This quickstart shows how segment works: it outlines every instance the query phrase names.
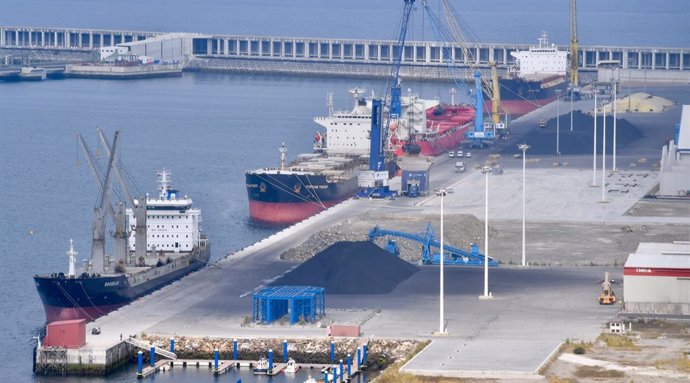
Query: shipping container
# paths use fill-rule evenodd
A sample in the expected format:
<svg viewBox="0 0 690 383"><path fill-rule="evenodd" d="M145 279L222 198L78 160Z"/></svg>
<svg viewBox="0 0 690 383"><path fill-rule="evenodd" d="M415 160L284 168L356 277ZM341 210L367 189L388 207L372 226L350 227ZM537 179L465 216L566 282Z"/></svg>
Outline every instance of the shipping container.
<svg viewBox="0 0 690 383"><path fill-rule="evenodd" d="M327 327L327 336L352 337L360 337L360 326L354 325L341 325L335 324Z"/></svg>
<svg viewBox="0 0 690 383"><path fill-rule="evenodd" d="M76 319L74 320L56 321L48 324L46 328L46 336L44 340L44 346L49 347L80 348L86 344L86 325L87 321L84 319Z"/></svg>

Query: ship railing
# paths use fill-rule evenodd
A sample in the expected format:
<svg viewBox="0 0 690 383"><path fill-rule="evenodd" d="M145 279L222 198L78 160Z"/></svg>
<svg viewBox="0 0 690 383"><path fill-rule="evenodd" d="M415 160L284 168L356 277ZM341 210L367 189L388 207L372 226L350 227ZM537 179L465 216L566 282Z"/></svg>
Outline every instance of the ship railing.
<svg viewBox="0 0 690 383"><path fill-rule="evenodd" d="M148 342L143 341L136 338L129 337L124 341L138 348L148 351L153 347L155 353L163 357L173 360L177 358L176 354L170 351L160 348L153 346Z"/></svg>

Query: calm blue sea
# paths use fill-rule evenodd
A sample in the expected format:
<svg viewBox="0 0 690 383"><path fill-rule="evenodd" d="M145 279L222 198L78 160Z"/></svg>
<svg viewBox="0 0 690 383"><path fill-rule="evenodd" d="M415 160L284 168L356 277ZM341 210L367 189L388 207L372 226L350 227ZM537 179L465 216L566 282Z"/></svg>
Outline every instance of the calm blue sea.
<svg viewBox="0 0 690 383"><path fill-rule="evenodd" d="M186 74L181 78L132 81L58 80L40 82L0 83L0 195L3 201L0 222L0 373L4 382L66 382L74 379L34 378L31 372L32 337L43 326L44 314L30 276L66 269L69 238L84 257L90 253L91 210L97 199L97 188L76 144L75 132L81 132L92 146L97 147L96 128L102 128L111 136L116 129L122 130L121 157L142 190L155 192L155 172L163 168L172 170L175 187L189 195L203 211L204 227L212 241L215 259L273 233L273 229L248 224L243 172L247 169L279 164L278 148L283 141L289 149L288 156L309 151L316 127L311 118L326 113L326 92L333 91L337 107L347 107L346 88L356 86L382 91L382 82L212 74ZM301 1L153 0L88 1L80 0L2 0L0 10L0 25L52 26L267 35L395 39L402 0ZM690 1L579 0L580 44L641 45L690 47ZM531 43L545 29L556 43L565 44L568 39L568 1L540 0L452 1L469 28L481 41ZM177 371L151 379L173 382L216 381L205 371ZM404 84L426 97L447 97L447 84ZM418 3L413 21L412 39L433 39ZM105 379L83 379L79 381L134 381L132 369ZM252 376L243 376L243 382L254 381Z"/></svg>

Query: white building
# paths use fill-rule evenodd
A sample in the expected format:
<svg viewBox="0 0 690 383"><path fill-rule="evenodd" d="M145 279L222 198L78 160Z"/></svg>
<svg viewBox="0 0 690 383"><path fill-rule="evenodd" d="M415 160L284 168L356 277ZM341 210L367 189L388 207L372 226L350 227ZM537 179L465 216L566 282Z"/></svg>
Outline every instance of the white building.
<svg viewBox="0 0 690 383"><path fill-rule="evenodd" d="M625 310L630 313L678 315L690 315L690 242L658 243L641 242L636 252L629 255L624 267L624 294Z"/></svg>
<svg viewBox="0 0 690 383"><path fill-rule="evenodd" d="M113 56L117 57L123 55L129 55L129 48L125 46L109 46L107 47L102 47L99 49L100 57L100 61L105 61L109 59Z"/></svg>
<svg viewBox="0 0 690 383"><path fill-rule="evenodd" d="M681 120L674 140L669 142L662 150L660 169L661 174L660 181L660 188L658 194L664 196L681 196L690 194L690 105L683 105Z"/></svg>

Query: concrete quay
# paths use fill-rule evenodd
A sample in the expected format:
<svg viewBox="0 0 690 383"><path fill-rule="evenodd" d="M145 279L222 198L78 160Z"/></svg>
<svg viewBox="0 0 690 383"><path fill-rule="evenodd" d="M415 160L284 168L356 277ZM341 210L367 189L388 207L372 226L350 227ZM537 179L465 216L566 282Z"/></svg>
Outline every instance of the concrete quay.
<svg viewBox="0 0 690 383"><path fill-rule="evenodd" d="M662 233L672 239L687 239L688 216L661 215L646 207L650 214L629 214L659 178L653 164L659 156L658 137L677 120L676 108L667 113L638 119L649 119L645 137L631 147L620 150L620 171L604 176L611 186L636 176L625 192L606 192L608 203L600 203L602 189L591 187L591 156L530 156L527 168L527 260L533 266L525 267L506 265L508 257L518 257L520 252L522 161L509 157L500 159L504 175L490 175L489 225L498 227L503 234L490 240L489 255L505 262L489 272L489 287L494 299L477 299L483 293L483 270L479 268L445 268L445 337L433 337L439 329L438 267L425 266L387 295L328 295L325 321L358 323L366 339L400 339L431 340L431 344L403 367L403 371L421 375L521 381L545 379L539 373L566 339L592 341L602 330L605 323L619 314L619 306L600 306L596 299L600 289L597 281L608 271L619 280L623 270L613 261L627 257L626 248L610 235L626 225L649 226L649 231L632 233L631 243L657 239ZM251 314L251 294L298 265L278 258L282 252L300 244L322 228L348 220L355 220L363 212L391 215L437 214L441 208L437 196L424 199L350 200L224 258L214 264L87 325L87 345L79 350L69 350L70 355L94 356L119 344L121 335L149 335L217 340L237 338L260 339L325 339L325 329L315 326L243 325L244 318ZM464 173L453 172L453 159L438 157L431 175L432 188L450 185L455 191L444 198L446 212L484 217L483 192L484 176L475 170ZM498 146L514 145L539 119L555 115L555 104L513 121L514 140ZM494 150L473 151L472 159L465 159L470 170L487 161ZM586 101L574 103L576 107L585 110L593 103ZM90 335L92 327L100 326L101 335ZM642 155L650 161L636 162ZM681 103L689 100L671 97Z"/></svg>

